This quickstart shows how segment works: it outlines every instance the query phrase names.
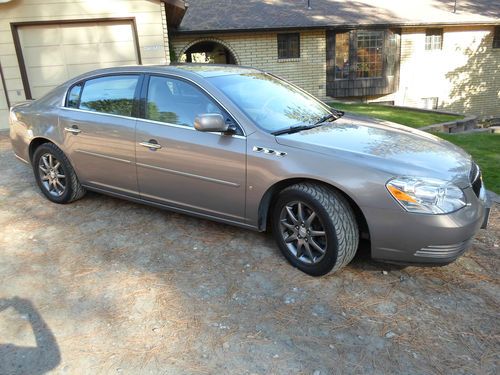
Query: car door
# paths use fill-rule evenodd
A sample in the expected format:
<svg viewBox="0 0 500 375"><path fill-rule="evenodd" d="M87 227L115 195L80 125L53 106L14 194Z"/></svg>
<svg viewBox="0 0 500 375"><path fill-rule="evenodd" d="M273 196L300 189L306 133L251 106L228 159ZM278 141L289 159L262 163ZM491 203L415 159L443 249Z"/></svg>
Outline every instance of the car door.
<svg viewBox="0 0 500 375"><path fill-rule="evenodd" d="M97 188L121 194L138 196L138 189L135 162L135 131L136 119L132 116L135 109L135 98L139 93L142 76L138 74L123 74L103 76L87 80L70 87L66 105L60 112L60 126L65 131L64 145L82 183Z"/></svg>
<svg viewBox="0 0 500 375"><path fill-rule="evenodd" d="M243 221L245 212L246 147L246 140L239 126L236 135L201 132L193 129L194 118L200 113L221 113L228 121L235 122L225 110L203 90L192 83L179 78L152 75L145 78L142 96L144 105L144 119L138 119L136 130L136 158L139 189L142 198L185 210L204 214L232 221Z"/></svg>

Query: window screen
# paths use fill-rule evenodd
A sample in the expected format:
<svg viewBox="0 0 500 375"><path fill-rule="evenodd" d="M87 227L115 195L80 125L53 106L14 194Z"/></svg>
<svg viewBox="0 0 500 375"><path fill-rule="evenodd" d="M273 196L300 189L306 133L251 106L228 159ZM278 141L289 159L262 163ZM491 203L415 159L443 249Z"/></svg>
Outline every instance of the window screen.
<svg viewBox="0 0 500 375"><path fill-rule="evenodd" d="M373 78L382 76L383 62L382 56L383 42L383 38L384 34L383 31L374 31L358 30L357 35L357 54L356 77L359 78Z"/></svg>
<svg viewBox="0 0 500 375"><path fill-rule="evenodd" d="M426 98L422 98L422 102L423 108L428 109L437 109L438 107L438 97L430 97Z"/></svg>
<svg viewBox="0 0 500 375"><path fill-rule="evenodd" d="M278 37L278 59L300 58L300 33L287 33L285 34L278 34L277 39Z"/></svg>
<svg viewBox="0 0 500 375"><path fill-rule="evenodd" d="M425 48L427 50L441 50L442 48L443 33L443 29L427 29L426 31Z"/></svg>
<svg viewBox="0 0 500 375"><path fill-rule="evenodd" d="M349 35L349 31L344 33L339 33L335 35L335 79L348 79L349 77Z"/></svg>
<svg viewBox="0 0 500 375"><path fill-rule="evenodd" d="M495 26L494 30L493 43L492 47L495 48L500 48L500 26Z"/></svg>

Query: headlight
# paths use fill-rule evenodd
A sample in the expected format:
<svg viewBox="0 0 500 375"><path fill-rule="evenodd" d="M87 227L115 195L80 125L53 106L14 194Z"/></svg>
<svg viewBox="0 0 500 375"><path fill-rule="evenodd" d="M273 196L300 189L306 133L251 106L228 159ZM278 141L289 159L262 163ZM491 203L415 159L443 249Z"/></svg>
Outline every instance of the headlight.
<svg viewBox="0 0 500 375"><path fill-rule="evenodd" d="M386 186L391 195L395 198L404 209L410 212L432 214L443 214L452 212L458 210L466 205L466 200L463 192L460 188L449 182L436 179L409 177L398 177L387 182Z"/></svg>

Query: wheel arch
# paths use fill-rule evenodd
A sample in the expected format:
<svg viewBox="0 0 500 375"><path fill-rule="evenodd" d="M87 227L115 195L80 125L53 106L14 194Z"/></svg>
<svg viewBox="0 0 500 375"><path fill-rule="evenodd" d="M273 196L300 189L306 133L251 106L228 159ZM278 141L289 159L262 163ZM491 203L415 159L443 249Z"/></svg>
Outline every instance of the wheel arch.
<svg viewBox="0 0 500 375"><path fill-rule="evenodd" d="M311 178L302 178L299 177L295 178L291 178L280 181L271 186L264 194L260 202L258 214L259 214L258 222L259 230L265 231L270 225L269 223L270 217L269 213L281 191L282 191L288 187L298 183L309 182L325 186L340 193L349 203L355 214L356 220L362 235L367 235L369 239L369 228L364 214L359 206L352 197L340 188L324 181Z"/></svg>
<svg viewBox="0 0 500 375"><path fill-rule="evenodd" d="M36 149L43 144L48 143L52 143L59 147L56 143L49 139L44 137L36 137L31 140L29 145L28 150L29 161L32 163L33 156L35 152Z"/></svg>

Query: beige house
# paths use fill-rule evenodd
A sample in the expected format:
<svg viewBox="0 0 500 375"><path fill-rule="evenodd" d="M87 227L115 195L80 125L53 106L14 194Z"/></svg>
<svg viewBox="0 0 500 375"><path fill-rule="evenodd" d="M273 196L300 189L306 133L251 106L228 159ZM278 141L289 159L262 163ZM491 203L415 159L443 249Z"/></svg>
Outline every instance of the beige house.
<svg viewBox="0 0 500 375"><path fill-rule="evenodd" d="M170 62L168 49L167 14L174 17L184 9L184 3L176 0L85 0L81 1L67 0L0 0L0 129L7 127L8 109L9 105L27 99L38 98L52 88L74 76L93 69L110 66L133 64L166 64Z"/></svg>
<svg viewBox="0 0 500 375"><path fill-rule="evenodd" d="M393 0L301 0L289 1L275 0L245 1L194 0L188 4L181 0L0 0L0 128L7 128L8 105L27 99L38 98L55 86L80 73L100 67L133 64L167 64L172 61L209 62L248 65L268 70L293 82L322 99L377 101L409 106L436 108L485 116L500 116L500 6L498 2L485 0L457 1L455 9L453 1L422 0L411 3Z"/></svg>

